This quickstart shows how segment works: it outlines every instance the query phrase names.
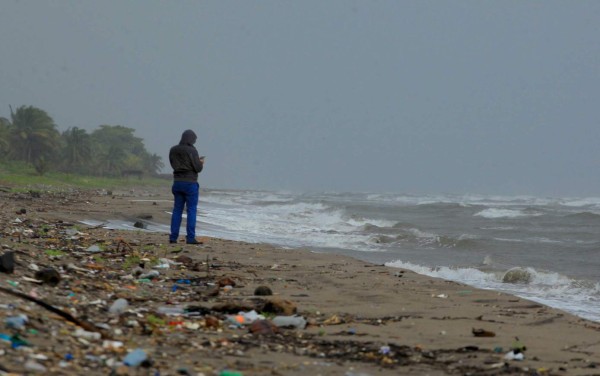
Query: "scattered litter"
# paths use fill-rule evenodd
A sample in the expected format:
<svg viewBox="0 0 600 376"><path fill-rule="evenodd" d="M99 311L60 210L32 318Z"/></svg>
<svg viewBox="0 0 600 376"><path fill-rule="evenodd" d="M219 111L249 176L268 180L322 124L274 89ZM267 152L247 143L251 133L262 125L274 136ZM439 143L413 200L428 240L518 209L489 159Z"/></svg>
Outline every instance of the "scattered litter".
<svg viewBox="0 0 600 376"><path fill-rule="evenodd" d="M102 252L102 249L97 245L92 245L86 249L87 252L92 253L97 253Z"/></svg>
<svg viewBox="0 0 600 376"><path fill-rule="evenodd" d="M127 354L127 356L123 359L123 363L128 366L132 367L136 367L141 365L142 363L148 359L147 355L145 351L141 349L136 349L131 352Z"/></svg>
<svg viewBox="0 0 600 376"><path fill-rule="evenodd" d="M285 327L299 329L304 329L307 323L305 319L301 316L277 316L272 319L273 324L279 327Z"/></svg>
<svg viewBox="0 0 600 376"><path fill-rule="evenodd" d="M519 350L512 350L508 352L507 352L504 357L505 360L515 360L519 361L524 359L524 355L523 353L518 351Z"/></svg>
<svg viewBox="0 0 600 376"><path fill-rule="evenodd" d="M112 314L120 314L122 313L128 308L129 304L127 300L122 298L119 298L110 306L109 311Z"/></svg>

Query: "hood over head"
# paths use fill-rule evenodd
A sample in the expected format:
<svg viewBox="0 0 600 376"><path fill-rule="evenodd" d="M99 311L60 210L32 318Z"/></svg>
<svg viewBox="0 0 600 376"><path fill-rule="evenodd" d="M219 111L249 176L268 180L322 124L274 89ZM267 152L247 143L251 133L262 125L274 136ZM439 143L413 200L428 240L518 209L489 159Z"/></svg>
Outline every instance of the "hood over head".
<svg viewBox="0 0 600 376"><path fill-rule="evenodd" d="M194 145L197 139L197 137L194 131L190 130L187 130L183 132L181 139L179 143L181 145L187 144L190 145Z"/></svg>

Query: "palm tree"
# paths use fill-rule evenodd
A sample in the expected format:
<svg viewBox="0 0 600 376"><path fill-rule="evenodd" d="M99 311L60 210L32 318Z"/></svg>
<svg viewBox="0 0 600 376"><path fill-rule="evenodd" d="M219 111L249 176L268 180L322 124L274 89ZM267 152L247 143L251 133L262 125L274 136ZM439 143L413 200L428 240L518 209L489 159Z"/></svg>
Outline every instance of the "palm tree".
<svg viewBox="0 0 600 376"><path fill-rule="evenodd" d="M83 129L77 127L73 127L64 132L62 135L65 145L63 151L65 165L69 171L73 170L77 171L83 167L88 166L91 159L91 148L92 144L90 135Z"/></svg>
<svg viewBox="0 0 600 376"><path fill-rule="evenodd" d="M9 138L11 153L15 158L23 160L28 163L33 163L39 160L48 160L59 148L59 134L52 118L43 110L30 106L21 106L13 113L11 108L12 125L10 128L10 133Z"/></svg>
<svg viewBox="0 0 600 376"><path fill-rule="evenodd" d="M115 145L112 145L99 155L98 164L99 169L102 176L116 176L120 175L127 157L127 153L119 147Z"/></svg>
<svg viewBox="0 0 600 376"><path fill-rule="evenodd" d="M144 167L146 171L151 173L152 174L156 174L160 173L160 172L164 166L164 164L162 161L162 157L156 154L147 154L144 159Z"/></svg>
<svg viewBox="0 0 600 376"><path fill-rule="evenodd" d="M9 133L11 124L9 120L0 116L0 159L7 155L9 151Z"/></svg>

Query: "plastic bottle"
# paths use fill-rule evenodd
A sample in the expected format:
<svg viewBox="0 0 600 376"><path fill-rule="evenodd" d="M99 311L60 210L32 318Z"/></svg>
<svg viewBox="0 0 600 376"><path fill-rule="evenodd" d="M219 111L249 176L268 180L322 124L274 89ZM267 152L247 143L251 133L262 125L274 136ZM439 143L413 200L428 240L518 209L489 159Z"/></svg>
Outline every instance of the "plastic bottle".
<svg viewBox="0 0 600 376"><path fill-rule="evenodd" d="M127 300L123 298L119 298L113 303L109 309L109 312L113 314L120 314L122 313L128 308L129 304Z"/></svg>
<svg viewBox="0 0 600 376"><path fill-rule="evenodd" d="M138 279L154 279L159 277L161 273L155 270L154 271L150 271L150 272L139 275Z"/></svg>
<svg viewBox="0 0 600 376"><path fill-rule="evenodd" d="M157 309L158 313L169 315L180 315L184 313L186 313L185 312L184 308L175 306L162 306Z"/></svg>
<svg viewBox="0 0 600 376"><path fill-rule="evenodd" d="M259 314L254 310L247 312L239 312L238 316L239 315L241 315L244 319L244 324L249 324L257 320L264 320L265 318L264 316Z"/></svg>
<svg viewBox="0 0 600 376"><path fill-rule="evenodd" d="M135 367L139 366L143 361L147 360L147 356L146 352L142 349L136 349L128 353L126 357L124 358L123 363L128 366Z"/></svg>
<svg viewBox="0 0 600 376"><path fill-rule="evenodd" d="M304 329L307 323L305 319L301 316L294 315L292 316L277 316L272 320L273 324L279 327L292 327L298 329Z"/></svg>

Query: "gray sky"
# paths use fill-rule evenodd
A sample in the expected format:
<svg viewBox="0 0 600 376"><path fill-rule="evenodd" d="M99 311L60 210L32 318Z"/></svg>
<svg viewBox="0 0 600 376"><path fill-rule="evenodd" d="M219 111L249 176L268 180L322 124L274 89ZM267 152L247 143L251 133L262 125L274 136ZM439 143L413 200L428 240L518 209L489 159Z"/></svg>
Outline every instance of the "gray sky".
<svg viewBox="0 0 600 376"><path fill-rule="evenodd" d="M75 126L92 130L103 124L133 127L149 149L167 159L168 148L178 142L183 129L194 129L200 138L196 146L207 161L200 185L215 188L407 192L412 193L472 193L600 196L600 1L373 1L327 0L269 1L5 1L0 2L0 116L9 117L9 106L32 105L47 110L62 131Z"/></svg>

